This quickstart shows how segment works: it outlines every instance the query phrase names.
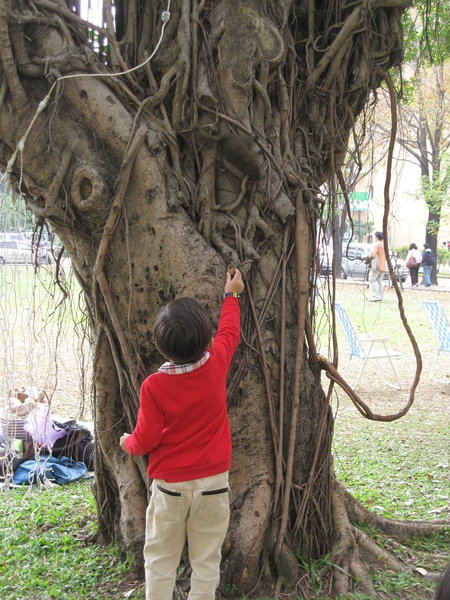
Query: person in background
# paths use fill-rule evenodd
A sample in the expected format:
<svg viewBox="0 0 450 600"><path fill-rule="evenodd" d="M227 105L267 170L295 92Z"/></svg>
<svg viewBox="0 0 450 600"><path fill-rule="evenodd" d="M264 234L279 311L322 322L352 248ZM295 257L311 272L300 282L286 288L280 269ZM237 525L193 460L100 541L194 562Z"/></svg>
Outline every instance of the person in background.
<svg viewBox="0 0 450 600"><path fill-rule="evenodd" d="M424 250L422 254L422 264L423 274L425 282L424 286L427 287L431 286L431 272L432 268L435 263L435 259L433 254L428 243L424 243L423 246Z"/></svg>
<svg viewBox="0 0 450 600"><path fill-rule="evenodd" d="M406 265L410 272L411 282L411 287L418 287L418 273L420 264L422 261L422 256L415 243L411 243L409 247L409 251L406 258ZM408 263L412 260L416 262L416 265L411 267Z"/></svg>
<svg viewBox="0 0 450 600"><path fill-rule="evenodd" d="M382 301L383 295L383 281L385 273L386 259L383 242L383 234L380 232L376 232L375 237L376 241L373 248L371 256L372 259L369 274L369 288L372 294L371 302L378 302Z"/></svg>

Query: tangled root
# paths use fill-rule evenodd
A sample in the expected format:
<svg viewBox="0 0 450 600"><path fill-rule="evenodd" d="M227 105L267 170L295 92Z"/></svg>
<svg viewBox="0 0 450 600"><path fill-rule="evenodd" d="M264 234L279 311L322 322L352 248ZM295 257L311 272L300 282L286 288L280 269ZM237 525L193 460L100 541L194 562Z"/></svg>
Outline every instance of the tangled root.
<svg viewBox="0 0 450 600"><path fill-rule="evenodd" d="M340 493L343 498L348 516L351 522L365 523L370 526L397 540L401 540L410 537L419 537L429 535L434 533L443 532L450 527L450 521L449 519L430 522L426 521L414 521L391 519L386 518L367 509L363 506L347 491L343 485L337 482Z"/></svg>
<svg viewBox="0 0 450 600"><path fill-rule="evenodd" d="M351 523L364 523L399 541L409 537L418 537L438 532L444 532L450 525L450 520L445 520L434 522L413 522L387 519L366 509L335 479L332 492L332 505L334 528L334 537L331 561L334 565L333 574L333 592L337 594L345 594L349 592L352 578L357 580L359 588L372 598L377 598L377 594L371 582L371 572L375 569L387 569L396 573L404 572L410 569L409 565L401 561L387 550L381 547L368 535ZM421 575L426 579L436 582L439 578L439 573L424 571Z"/></svg>

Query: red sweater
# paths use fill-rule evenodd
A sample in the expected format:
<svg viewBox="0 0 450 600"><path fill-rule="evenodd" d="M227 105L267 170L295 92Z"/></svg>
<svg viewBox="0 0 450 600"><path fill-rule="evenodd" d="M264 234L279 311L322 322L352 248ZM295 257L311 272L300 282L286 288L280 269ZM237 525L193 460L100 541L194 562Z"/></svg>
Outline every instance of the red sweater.
<svg viewBox="0 0 450 600"><path fill-rule="evenodd" d="M230 296L224 299L218 330L209 359L203 365L191 372L173 375L159 371L147 377L141 387L138 419L134 432L126 439L126 448L132 455L143 455L149 453L148 475L152 478L164 479L168 482L185 481L215 475L228 470L231 465L231 439L226 402L226 380L233 354L238 344L240 335L240 313L239 300Z"/></svg>

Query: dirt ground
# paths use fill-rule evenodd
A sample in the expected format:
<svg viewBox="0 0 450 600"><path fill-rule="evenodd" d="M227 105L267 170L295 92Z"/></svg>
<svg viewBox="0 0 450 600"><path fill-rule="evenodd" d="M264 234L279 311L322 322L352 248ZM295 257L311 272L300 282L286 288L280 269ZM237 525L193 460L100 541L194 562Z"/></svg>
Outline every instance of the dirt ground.
<svg viewBox="0 0 450 600"><path fill-rule="evenodd" d="M54 325L46 333L41 344L37 344L38 334L31 336L25 331L22 341L17 334L6 341L14 348L10 354L14 359L13 365L6 359L0 362L0 373L3 381L14 381L16 385L32 385L46 389L51 400L51 413L53 417L58 416L86 421L92 420L90 387L91 358L86 346L84 356L80 351L79 341L67 331L59 335ZM406 360L396 360L395 365L399 376L404 385L401 391L391 389L383 384L375 365L368 365L358 391L362 400L368 404L373 412L385 415L394 413L402 409L408 401L415 365ZM450 429L450 385L429 380L428 374L438 345L431 345L423 351L423 372L415 394L414 403L409 412L425 424L432 413L439 414ZM420 302L426 298L441 301L449 316L450 286L432 290L416 289L405 289L404 298ZM340 427L343 422L354 422L361 419L354 406L343 392L339 392L339 399L333 398L333 410L337 416L336 427ZM361 292L364 285L340 282L337 285L338 300ZM443 354L439 360L445 365L443 376L450 381L450 355ZM348 380L353 383L360 366L356 360L348 372ZM347 345L341 342L340 372L347 361ZM323 374L322 381L325 389L329 382ZM408 593L401 598L405 600L415 597ZM42 348L53 344L52 349ZM404 348L406 353L412 350ZM82 379L83 365L85 373ZM84 381L84 390L80 383Z"/></svg>
<svg viewBox="0 0 450 600"><path fill-rule="evenodd" d="M399 391L385 385L382 380L375 361L368 361L357 389L358 396L371 407L372 411L382 415L393 414L402 409L407 403L410 395L416 369L416 365L412 347L408 341L403 347L397 348L403 356L392 359L403 389ZM429 410L438 412L447 419L450 428L450 354L444 352L440 354L434 376L446 382L442 383L428 378L438 348L438 344L431 332L431 328L425 316L424 318L425 326L428 330L429 343L423 344L416 332L416 337L422 357L422 370L419 383L414 394L414 411L423 411L425 416ZM439 301L448 317L450 313L450 279L442 280L443 285L433 286L429 289L419 288L410 289L409 285L405 284L402 297L405 304L412 302L421 305L424 300ZM367 285L340 281L337 285L337 299L343 303L345 298L349 295L366 293L366 299L369 293L362 291ZM362 362L358 359L352 359L346 377L347 381L352 384L356 381ZM341 335L339 348L340 362L339 372L342 373L348 358L348 346ZM383 363L386 377L392 383L396 383L388 362ZM342 402L341 411L354 411L352 402ZM377 334L391 337L391 332L383 331ZM391 302L396 302L391 289ZM327 379L323 376L323 385L327 386ZM391 348L393 344L389 343L387 347ZM399 321L398 328L403 327Z"/></svg>
<svg viewBox="0 0 450 600"><path fill-rule="evenodd" d="M3 385L3 396L0 406L6 407L9 391L13 389L32 388L36 391L45 391L50 403L52 417L61 417L86 421L92 421L91 386L91 357L87 345L82 353L78 341L72 332L59 334L56 325L49 325L43 344L34 344L35 336L20 341L16 335L8 348L6 360L0 362L0 374Z"/></svg>

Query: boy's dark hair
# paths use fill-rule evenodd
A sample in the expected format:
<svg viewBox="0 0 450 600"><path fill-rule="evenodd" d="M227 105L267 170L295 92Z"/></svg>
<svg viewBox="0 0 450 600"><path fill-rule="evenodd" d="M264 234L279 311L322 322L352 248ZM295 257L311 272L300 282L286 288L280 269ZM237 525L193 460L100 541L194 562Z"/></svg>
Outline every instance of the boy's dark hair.
<svg viewBox="0 0 450 600"><path fill-rule="evenodd" d="M381 241L383 240L383 236L382 232L375 232L375 238L376 238Z"/></svg>
<svg viewBox="0 0 450 600"><path fill-rule="evenodd" d="M428 243L424 243L423 246L424 249L430 249L430 247Z"/></svg>
<svg viewBox="0 0 450 600"><path fill-rule="evenodd" d="M199 360L205 351L212 337L212 326L208 315L203 307L194 299L186 297L174 300L161 309L157 315L153 334L156 345L164 357L177 364L191 363Z"/></svg>
<svg viewBox="0 0 450 600"><path fill-rule="evenodd" d="M450 564L444 573L441 577L437 587L435 596L435 600L448 600L450 597Z"/></svg>

